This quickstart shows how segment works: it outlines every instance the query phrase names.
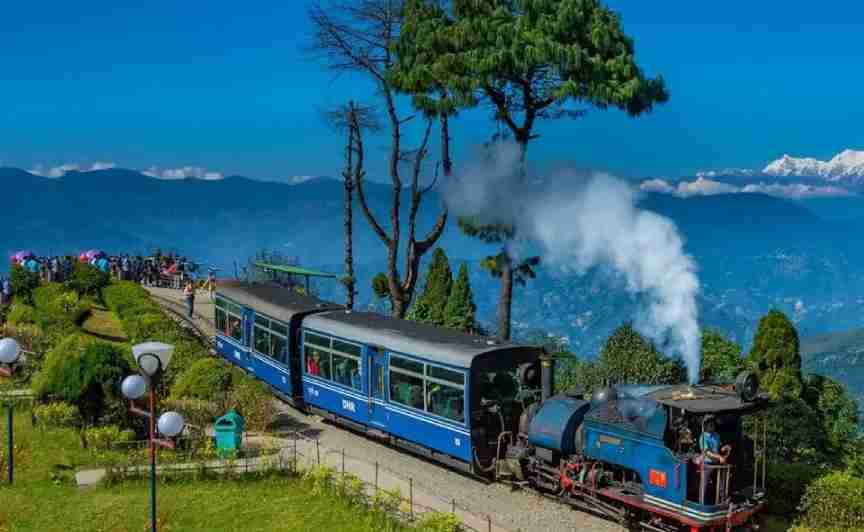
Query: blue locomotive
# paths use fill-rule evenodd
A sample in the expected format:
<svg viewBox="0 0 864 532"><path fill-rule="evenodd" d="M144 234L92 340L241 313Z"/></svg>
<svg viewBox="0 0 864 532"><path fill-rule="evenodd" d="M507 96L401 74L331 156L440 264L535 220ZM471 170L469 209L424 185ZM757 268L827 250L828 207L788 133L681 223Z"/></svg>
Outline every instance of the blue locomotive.
<svg viewBox="0 0 864 532"><path fill-rule="evenodd" d="M275 285L227 281L217 291L215 316L217 353L268 384L277 396L301 409L474 475L531 486L553 494L569 504L650 531L730 529L750 525L764 507L764 445L755 445L743 435L742 417L759 411L765 405L753 376L742 375L734 386L719 385L646 387L623 386L601 390L588 399L578 394L553 395L554 361L538 347L503 342L373 313L355 311ZM725 444L720 455L701 452L698 442L710 433L713 438Z"/></svg>

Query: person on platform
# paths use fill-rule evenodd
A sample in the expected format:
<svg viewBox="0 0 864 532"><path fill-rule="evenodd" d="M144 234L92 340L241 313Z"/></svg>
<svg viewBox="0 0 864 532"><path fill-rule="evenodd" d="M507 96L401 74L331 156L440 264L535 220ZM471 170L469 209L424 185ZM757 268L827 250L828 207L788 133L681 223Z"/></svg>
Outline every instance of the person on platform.
<svg viewBox="0 0 864 532"><path fill-rule="evenodd" d="M193 281L189 280L186 284L184 290L184 295L186 300L188 312L187 316L191 319L193 316L194 309L195 291L195 287Z"/></svg>

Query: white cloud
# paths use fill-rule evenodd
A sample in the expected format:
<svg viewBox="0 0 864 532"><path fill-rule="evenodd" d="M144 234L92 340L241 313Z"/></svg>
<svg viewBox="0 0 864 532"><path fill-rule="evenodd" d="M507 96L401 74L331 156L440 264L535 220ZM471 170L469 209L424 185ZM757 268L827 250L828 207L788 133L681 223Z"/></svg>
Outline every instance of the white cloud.
<svg viewBox="0 0 864 532"><path fill-rule="evenodd" d="M744 186L741 191L747 193L761 193L779 197L794 199L803 199L825 197L841 197L855 195L847 189L834 186L815 186L803 184L781 184L777 183L771 184L759 183Z"/></svg>
<svg viewBox="0 0 864 532"><path fill-rule="evenodd" d="M190 178L194 178L208 180L219 180L225 178L221 172L211 171L201 167L195 166L187 166L175 168L162 169L152 166L141 173L145 175L160 179L172 180Z"/></svg>
<svg viewBox="0 0 864 532"><path fill-rule="evenodd" d="M682 197L687 197L701 195L705 196L709 195L728 194L739 192L739 188L733 185L711 180L699 176L695 181L678 183L676 194Z"/></svg>
<svg viewBox="0 0 864 532"><path fill-rule="evenodd" d="M28 171L33 174L51 178L59 178L71 171L90 171L110 169L116 167L116 164L112 162L97 161L89 165L74 163L67 163L57 166L53 166L41 164L36 165Z"/></svg>
<svg viewBox="0 0 864 532"><path fill-rule="evenodd" d="M647 192L653 192L671 194L675 192L675 188L665 180L661 179L652 179L641 182L640 189Z"/></svg>
<svg viewBox="0 0 864 532"><path fill-rule="evenodd" d="M798 183L787 184L759 182L741 187L727 183L711 180L704 177L699 177L693 181L682 181L675 185L663 179L654 179L643 181L640 185L641 191L669 194L684 198L695 196L705 196L723 194L750 193L759 193L782 198L793 199L801 199L851 196L855 194L841 187L831 186L816 186Z"/></svg>

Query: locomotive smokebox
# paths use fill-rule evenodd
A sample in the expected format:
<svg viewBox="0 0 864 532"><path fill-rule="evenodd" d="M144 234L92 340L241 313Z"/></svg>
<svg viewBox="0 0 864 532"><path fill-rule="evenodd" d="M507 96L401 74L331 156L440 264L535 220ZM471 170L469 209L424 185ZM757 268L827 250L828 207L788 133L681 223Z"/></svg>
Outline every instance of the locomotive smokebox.
<svg viewBox="0 0 864 532"><path fill-rule="evenodd" d="M554 391L554 371L555 361L553 357L544 351L543 355L540 357L541 369L542 400L545 401L553 395Z"/></svg>
<svg viewBox="0 0 864 532"><path fill-rule="evenodd" d="M565 395L558 395L543 402L531 421L528 436L529 443L541 448L553 450L566 455L573 454L580 446L577 440L577 431L590 407L588 402Z"/></svg>

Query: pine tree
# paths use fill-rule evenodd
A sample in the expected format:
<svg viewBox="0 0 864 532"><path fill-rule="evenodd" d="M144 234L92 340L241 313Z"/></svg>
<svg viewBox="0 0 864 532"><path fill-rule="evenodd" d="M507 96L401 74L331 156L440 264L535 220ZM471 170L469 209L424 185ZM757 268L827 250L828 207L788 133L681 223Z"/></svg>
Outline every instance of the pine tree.
<svg viewBox="0 0 864 532"><path fill-rule="evenodd" d="M444 326L451 328L461 330L465 332L474 332L476 329L475 317L476 309L470 284L467 265L463 263L460 267L457 279L455 283L453 283L444 312Z"/></svg>
<svg viewBox="0 0 864 532"><path fill-rule="evenodd" d="M659 352L653 345L634 329L630 323L625 323L613 332L606 342L599 357L599 363L604 381L608 384L675 384L683 381L685 373L683 365L679 359L668 358Z"/></svg>
<svg viewBox="0 0 864 532"><path fill-rule="evenodd" d="M451 269L446 254L442 248L436 248L427 275L424 290L408 314L408 319L438 325L444 325L445 308L447 304L453 282Z"/></svg>
<svg viewBox="0 0 864 532"><path fill-rule="evenodd" d="M793 324L783 312L775 309L760 319L750 356L750 362L754 370L758 373L763 387L774 398L796 398L802 395L803 385L799 336Z"/></svg>

